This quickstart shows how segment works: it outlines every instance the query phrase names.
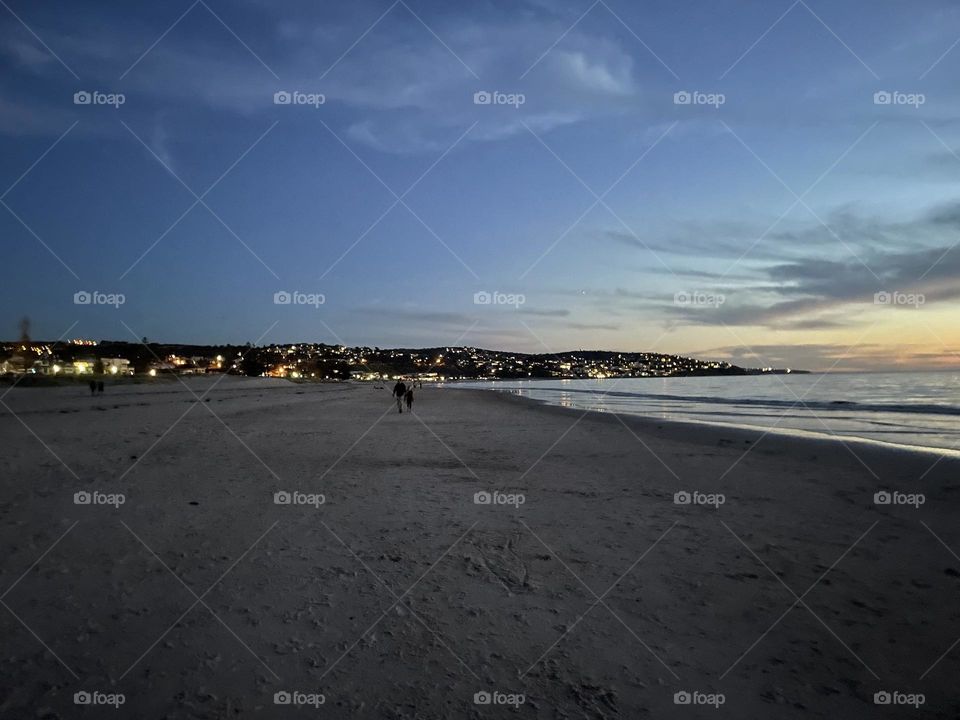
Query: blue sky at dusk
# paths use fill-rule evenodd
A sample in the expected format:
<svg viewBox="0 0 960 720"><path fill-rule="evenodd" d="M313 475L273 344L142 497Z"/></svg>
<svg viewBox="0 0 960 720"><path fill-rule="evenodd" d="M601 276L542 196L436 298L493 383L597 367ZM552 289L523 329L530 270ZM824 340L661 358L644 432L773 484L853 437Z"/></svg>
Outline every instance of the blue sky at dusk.
<svg viewBox="0 0 960 720"><path fill-rule="evenodd" d="M470 345L535 352L588 348L674 352L756 365L826 368L956 367L960 362L956 309L960 296L960 204L960 7L950 2L782 0L630 3L617 0L475 2L270 2L259 0L108 3L8 1L0 11L0 165L3 337L14 337L19 317L29 315L36 338L80 337L213 343L306 341L389 346ZM123 293L121 307L74 304L74 292ZM278 291L324 294L320 307L274 303ZM122 106L73 103L78 91L124 94ZM275 92L323 94L323 104L275 104ZM523 104L476 104L476 92L523 94ZM522 295L523 304L474 304L480 291ZM722 104L677 104L681 92L722 95Z"/></svg>

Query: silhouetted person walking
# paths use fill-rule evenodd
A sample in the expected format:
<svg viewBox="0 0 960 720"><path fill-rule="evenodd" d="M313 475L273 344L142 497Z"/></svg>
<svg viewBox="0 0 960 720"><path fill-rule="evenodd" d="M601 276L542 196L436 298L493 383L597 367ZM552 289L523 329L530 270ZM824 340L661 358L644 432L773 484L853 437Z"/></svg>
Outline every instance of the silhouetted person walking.
<svg viewBox="0 0 960 720"><path fill-rule="evenodd" d="M101 395L104 391L104 385L103 381L97 381L97 393Z"/></svg>
<svg viewBox="0 0 960 720"><path fill-rule="evenodd" d="M399 413L402 413L402 404L406 391L406 387L403 382L398 380L393 389L393 394L395 397Z"/></svg>
<svg viewBox="0 0 960 720"><path fill-rule="evenodd" d="M89 387L91 394L91 396L95 395L97 387L96 381L95 381L91 379L89 382Z"/></svg>
<svg viewBox="0 0 960 720"><path fill-rule="evenodd" d="M411 387L406 390L405 395L405 400L408 411L412 412L413 396L413 387L411 383Z"/></svg>

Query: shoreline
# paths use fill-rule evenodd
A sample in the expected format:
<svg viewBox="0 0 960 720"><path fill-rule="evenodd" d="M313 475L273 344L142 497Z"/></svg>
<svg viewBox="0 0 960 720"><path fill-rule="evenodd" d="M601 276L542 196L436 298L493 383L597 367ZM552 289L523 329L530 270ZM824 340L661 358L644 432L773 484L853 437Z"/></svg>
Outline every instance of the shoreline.
<svg viewBox="0 0 960 720"><path fill-rule="evenodd" d="M790 439L802 442L821 443L833 443L908 455L916 455L960 461L960 449L943 448L886 441L849 435L833 435L823 432L783 427L768 427L739 423L673 418L655 418L642 414L589 408L564 407L542 399L522 396L516 389L506 388L500 389L492 388L458 387L451 383L448 389L463 392L472 391L491 394L510 400L534 404L545 409L554 410L575 414L587 413L632 419L645 426L665 424L680 426L691 432L705 428L712 428L720 432L739 434L742 439L756 440L768 437Z"/></svg>

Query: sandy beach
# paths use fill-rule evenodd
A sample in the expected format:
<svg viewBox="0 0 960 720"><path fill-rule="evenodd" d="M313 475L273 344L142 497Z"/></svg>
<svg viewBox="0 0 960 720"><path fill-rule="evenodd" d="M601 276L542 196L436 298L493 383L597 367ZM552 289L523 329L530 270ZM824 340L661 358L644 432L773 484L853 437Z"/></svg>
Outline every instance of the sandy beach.
<svg viewBox="0 0 960 720"><path fill-rule="evenodd" d="M960 462L925 454L551 408L485 391L430 388L418 391L413 414L398 415L387 391L361 384L297 384L276 380L224 377L117 386L92 399L83 387L12 388L0 409L2 467L2 717L272 718L299 717L437 718L888 717L958 717L960 707L953 683L960 664L960 611L954 601L960 588ZM119 708L75 705L77 692L123 694ZM875 693L915 695L920 708L876 705ZM877 505L879 491L897 492L924 503ZM674 502L685 491L692 503Z"/></svg>

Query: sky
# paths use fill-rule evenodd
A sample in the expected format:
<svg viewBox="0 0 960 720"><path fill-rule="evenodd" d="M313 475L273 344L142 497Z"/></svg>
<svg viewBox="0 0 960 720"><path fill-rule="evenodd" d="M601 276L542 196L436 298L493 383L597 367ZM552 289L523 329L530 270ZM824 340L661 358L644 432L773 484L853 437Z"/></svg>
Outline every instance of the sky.
<svg viewBox="0 0 960 720"><path fill-rule="evenodd" d="M530 352L596 349L677 353L743 364L824 370L960 368L960 103L960 7L951 1L791 0L590 0L418 1L194 0L131 3L5 0L0 6L0 298L2 337L16 338L20 317L30 317L32 337L207 343L321 342L390 347L463 345Z"/></svg>

